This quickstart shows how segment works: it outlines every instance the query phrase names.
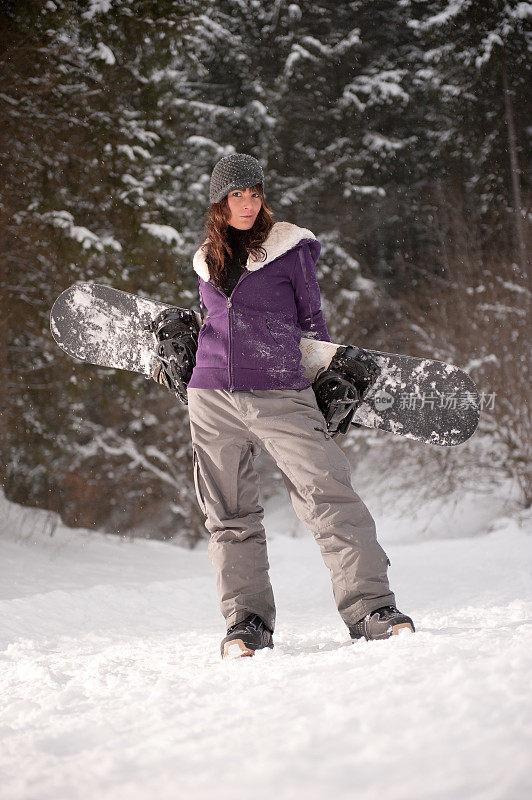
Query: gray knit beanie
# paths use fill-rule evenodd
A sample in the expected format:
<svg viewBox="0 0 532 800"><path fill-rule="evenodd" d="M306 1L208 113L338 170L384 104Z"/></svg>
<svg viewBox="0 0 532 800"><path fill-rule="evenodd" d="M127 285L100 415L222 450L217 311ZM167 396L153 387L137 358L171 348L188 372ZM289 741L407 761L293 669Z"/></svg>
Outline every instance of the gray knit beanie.
<svg viewBox="0 0 532 800"><path fill-rule="evenodd" d="M228 193L237 189L244 189L260 183L264 185L264 176L260 163L253 157L247 154L237 153L224 157L218 161L213 170L210 182L210 193L209 198L211 204L220 202Z"/></svg>

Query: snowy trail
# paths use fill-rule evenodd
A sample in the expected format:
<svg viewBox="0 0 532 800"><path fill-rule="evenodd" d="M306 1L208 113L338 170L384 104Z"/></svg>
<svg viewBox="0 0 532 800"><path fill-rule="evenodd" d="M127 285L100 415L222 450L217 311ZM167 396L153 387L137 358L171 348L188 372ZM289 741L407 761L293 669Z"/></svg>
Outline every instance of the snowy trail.
<svg viewBox="0 0 532 800"><path fill-rule="evenodd" d="M223 632L211 566L204 548L192 552L160 542L128 541L60 529L53 538L34 537L26 514L26 532L11 535L5 515L0 543L0 778L2 800L73 800L97 797L103 800L233 797L244 794L259 798L342 798L402 800L422 798L462 800L530 797L532 625L531 538L508 519L492 534L472 538L392 544L393 531L381 523L381 539L392 560L390 575L401 608L412 614L419 631L381 642L351 644L333 603L328 575L311 535L301 539L272 535L269 545L272 581L279 609L274 649L240 661L220 662L218 646Z"/></svg>

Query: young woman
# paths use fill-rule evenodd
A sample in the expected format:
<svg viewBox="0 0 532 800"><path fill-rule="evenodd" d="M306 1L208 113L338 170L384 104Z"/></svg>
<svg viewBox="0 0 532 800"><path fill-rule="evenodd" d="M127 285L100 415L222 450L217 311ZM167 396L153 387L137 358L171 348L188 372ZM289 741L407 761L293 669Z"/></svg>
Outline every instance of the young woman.
<svg viewBox="0 0 532 800"><path fill-rule="evenodd" d="M300 335L330 341L323 316L315 266L321 247L311 231L287 222L274 222L272 212L264 199L264 174L257 159L242 153L221 158L212 171L206 240L194 255L193 266L199 277L200 306L203 322L199 334L195 365L187 390L196 493L210 536L209 553L216 572L221 609L228 631L221 645L222 656L252 655L257 648L272 647L276 608L269 579L265 532L254 460L263 447L278 464L298 518L313 532L331 575L335 602L352 638L386 638L404 627L415 630L411 619L398 611L387 578L388 558L376 539L374 519L351 486L349 462L328 433L311 385L301 368Z"/></svg>

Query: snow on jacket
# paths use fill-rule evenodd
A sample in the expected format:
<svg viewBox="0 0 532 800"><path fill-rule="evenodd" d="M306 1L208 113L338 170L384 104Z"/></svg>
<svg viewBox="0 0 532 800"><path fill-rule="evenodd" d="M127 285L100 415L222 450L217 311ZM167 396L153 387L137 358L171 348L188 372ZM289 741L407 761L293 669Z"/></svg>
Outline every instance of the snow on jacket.
<svg viewBox="0 0 532 800"><path fill-rule="evenodd" d="M287 222L276 222L263 245L267 255L265 261L254 260L250 254L244 272L229 297L211 281L204 253L200 247L193 258L193 267L199 278L199 292L203 323L199 333L195 367L188 385L192 388L219 389L234 391L281 389L304 389L311 385L302 368L299 344L302 333L307 337L330 341L321 310L321 300L315 266L322 247L311 231Z"/></svg>

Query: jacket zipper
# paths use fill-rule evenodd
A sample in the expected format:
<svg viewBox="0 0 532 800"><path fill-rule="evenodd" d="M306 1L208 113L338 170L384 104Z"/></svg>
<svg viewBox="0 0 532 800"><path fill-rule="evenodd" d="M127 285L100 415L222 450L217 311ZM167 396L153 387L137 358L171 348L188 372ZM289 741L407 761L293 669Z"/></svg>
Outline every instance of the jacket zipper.
<svg viewBox="0 0 532 800"><path fill-rule="evenodd" d="M228 298L222 290L214 284L210 283L216 290L226 298L228 311L229 335L228 373L229 375L229 391L234 392L233 374L232 343L232 315L231 317L232 301L233 296L240 283L251 273L247 268L247 263L246 266L246 271L239 279L233 290Z"/></svg>

